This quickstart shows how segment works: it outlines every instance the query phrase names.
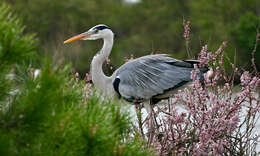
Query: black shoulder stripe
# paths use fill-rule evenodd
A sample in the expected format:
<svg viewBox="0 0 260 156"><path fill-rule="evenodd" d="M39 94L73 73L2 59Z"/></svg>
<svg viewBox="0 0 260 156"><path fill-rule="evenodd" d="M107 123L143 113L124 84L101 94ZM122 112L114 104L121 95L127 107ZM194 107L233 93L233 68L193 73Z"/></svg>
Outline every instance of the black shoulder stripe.
<svg viewBox="0 0 260 156"><path fill-rule="evenodd" d="M121 95L119 91L119 87L120 79L119 78L115 78L115 79L113 83L114 90L117 92L119 100L121 97Z"/></svg>
<svg viewBox="0 0 260 156"><path fill-rule="evenodd" d="M190 68L194 68L193 65L193 64L186 62L179 61L175 62L164 62L170 65L172 65L180 67Z"/></svg>

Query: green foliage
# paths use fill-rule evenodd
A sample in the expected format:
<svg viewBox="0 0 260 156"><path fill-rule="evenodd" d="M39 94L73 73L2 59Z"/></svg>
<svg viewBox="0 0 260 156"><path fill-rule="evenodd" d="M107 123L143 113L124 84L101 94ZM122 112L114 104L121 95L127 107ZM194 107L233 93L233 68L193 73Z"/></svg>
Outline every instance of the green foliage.
<svg viewBox="0 0 260 156"><path fill-rule="evenodd" d="M34 35L31 34L23 35L24 27L21 23L19 19L18 19L15 14L14 16L10 10L10 8L5 5L1 5L0 8L0 13L1 11L0 18L0 61L1 59L0 65L0 69L3 70L6 65L8 65L20 63L29 63L31 59L35 56L36 40L34 39Z"/></svg>
<svg viewBox="0 0 260 156"><path fill-rule="evenodd" d="M11 81L12 73L14 70L14 65L25 64L23 65L28 65L33 62L32 61L32 60L35 56L36 42L37 42L35 38L34 39L34 35L30 34L23 35L24 27L16 16L12 14L11 10L7 5L3 4L1 5L0 6L0 13L1 11L0 18L0 91L1 89L0 96L0 100L2 100L8 95L12 85L13 85L13 81ZM0 103L0 108L1 106L1 101Z"/></svg>
<svg viewBox="0 0 260 156"><path fill-rule="evenodd" d="M254 13L250 12L248 12L248 13L240 17L235 28L230 31L233 31L234 38L240 47L241 48L242 48L245 50L249 50L249 51L253 49L257 32L256 31L259 26L259 19Z"/></svg>
<svg viewBox="0 0 260 156"><path fill-rule="evenodd" d="M260 20L260 18L253 13L252 12L248 12L239 18L239 20L233 29L231 29L231 35L232 35L234 40L241 52L241 56L242 55L244 59L250 60L252 51L253 51L255 44L256 40L257 30L257 28L259 32ZM256 60L260 60L260 46L259 43L255 53L255 58ZM260 64L258 63L257 62L258 68L260 68Z"/></svg>
<svg viewBox="0 0 260 156"><path fill-rule="evenodd" d="M141 148L143 145L136 139L131 139L129 135L131 130L128 115L120 111L119 105L115 102L107 101L103 101L98 97L94 95L88 99L84 99L84 84L81 82L77 82L72 79L68 79L68 68L61 69L57 68L52 69L48 64L42 69L40 76L35 79L32 77L25 82L25 86L9 105L5 112L1 112L1 126L0 133L1 135L0 144L6 147L0 147L0 151L13 155L103 155L147 155L148 153Z"/></svg>

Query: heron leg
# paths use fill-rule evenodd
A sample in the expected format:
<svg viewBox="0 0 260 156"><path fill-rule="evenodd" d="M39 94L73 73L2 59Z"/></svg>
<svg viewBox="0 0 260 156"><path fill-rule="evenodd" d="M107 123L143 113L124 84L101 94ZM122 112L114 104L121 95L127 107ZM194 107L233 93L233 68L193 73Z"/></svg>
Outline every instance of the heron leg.
<svg viewBox="0 0 260 156"><path fill-rule="evenodd" d="M146 102L145 101L144 106L148 114L149 120L149 124L147 136L148 138L148 146L151 144L153 139L155 135L155 128L156 124L154 115L152 105L150 103Z"/></svg>
<svg viewBox="0 0 260 156"><path fill-rule="evenodd" d="M150 103L145 102L144 105L145 108L147 112L149 119L149 126L150 128L153 124L153 119L152 121L153 115L153 113L152 108L150 104Z"/></svg>
<svg viewBox="0 0 260 156"><path fill-rule="evenodd" d="M142 105L135 105L136 113L138 121L139 130L140 130L142 136L145 137L144 134L143 128L142 113L141 108L142 110Z"/></svg>

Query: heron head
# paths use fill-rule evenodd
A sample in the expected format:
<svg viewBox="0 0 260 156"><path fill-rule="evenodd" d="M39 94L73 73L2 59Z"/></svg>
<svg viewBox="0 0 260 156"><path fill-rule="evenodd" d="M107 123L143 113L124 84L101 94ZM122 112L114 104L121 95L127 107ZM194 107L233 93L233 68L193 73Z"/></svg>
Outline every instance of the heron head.
<svg viewBox="0 0 260 156"><path fill-rule="evenodd" d="M114 36L114 35L110 28L107 26L103 24L98 24L100 25L97 25L93 27L86 32L80 34L70 38L68 40L64 41L64 43L68 43L80 40L95 40L104 38Z"/></svg>

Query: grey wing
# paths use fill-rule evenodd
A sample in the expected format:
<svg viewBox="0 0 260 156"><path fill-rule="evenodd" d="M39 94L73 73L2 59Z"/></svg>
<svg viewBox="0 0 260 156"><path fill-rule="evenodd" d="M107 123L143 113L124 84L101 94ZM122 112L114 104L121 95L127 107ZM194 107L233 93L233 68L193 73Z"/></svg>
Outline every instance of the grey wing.
<svg viewBox="0 0 260 156"><path fill-rule="evenodd" d="M115 72L115 79L113 83L115 89L118 94L128 101L138 103L150 99L155 96L163 94L166 91L179 87L187 82L191 81L191 72L194 68L192 63L188 61L187 62L178 60L171 58L166 55L150 55L142 57L126 63Z"/></svg>

